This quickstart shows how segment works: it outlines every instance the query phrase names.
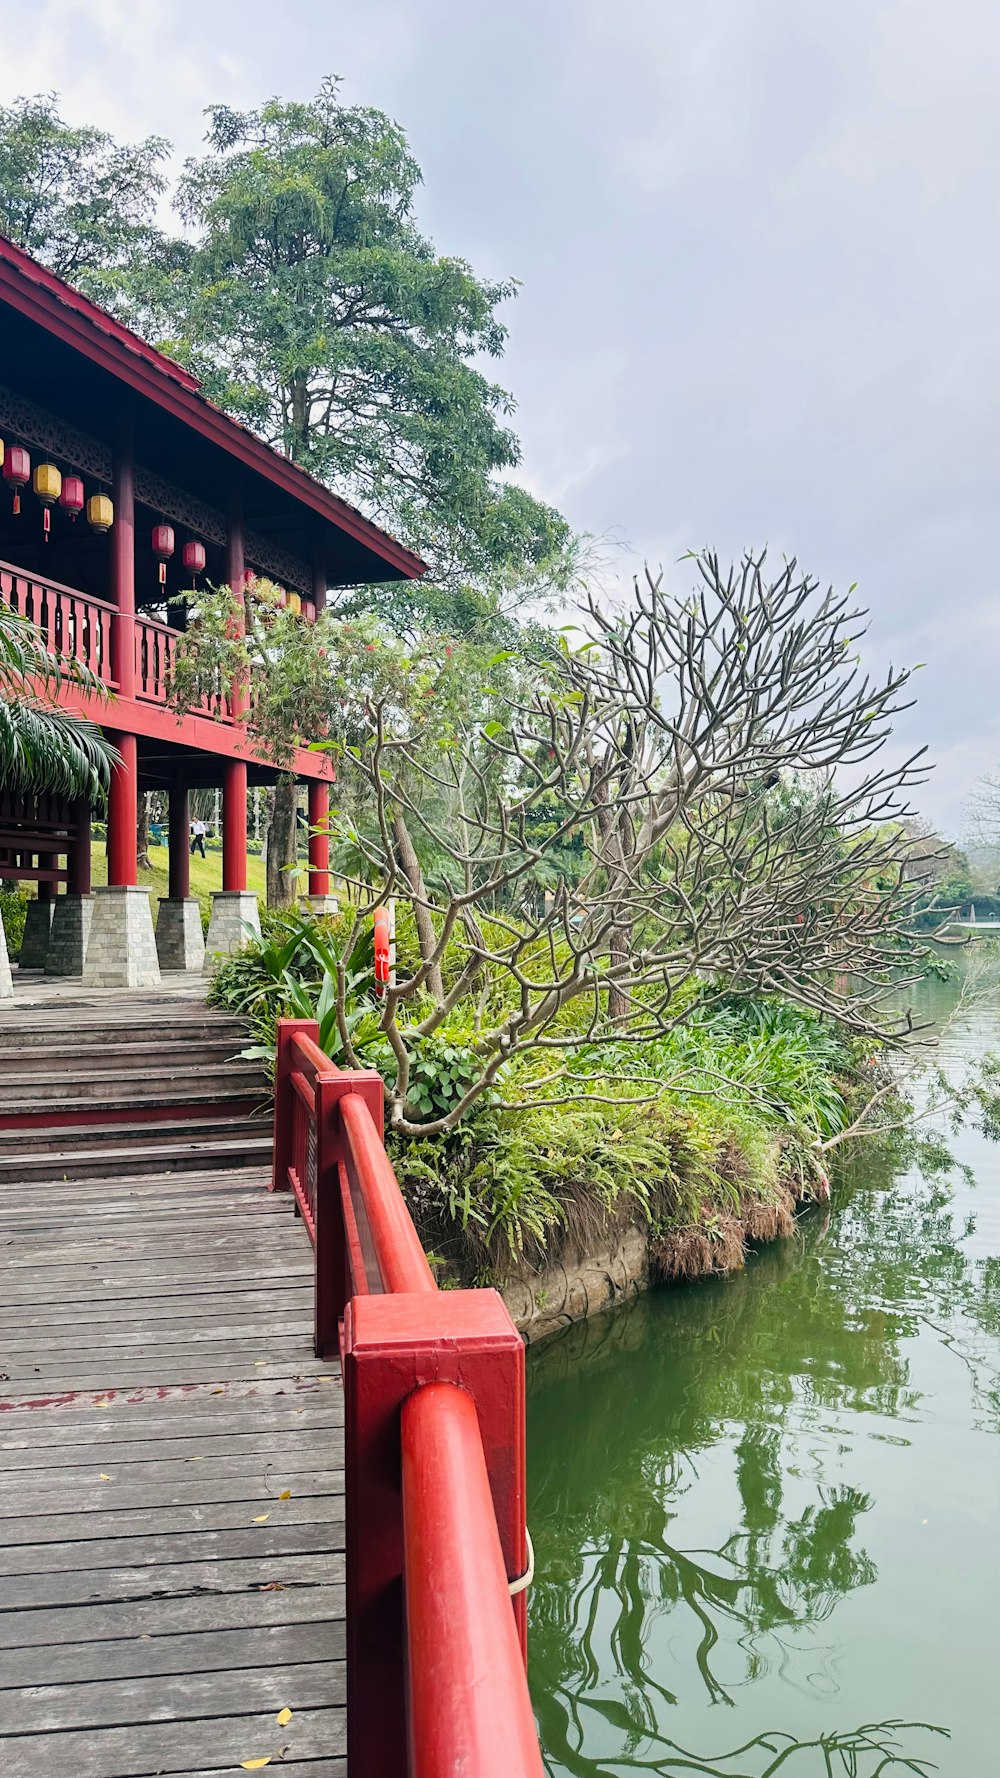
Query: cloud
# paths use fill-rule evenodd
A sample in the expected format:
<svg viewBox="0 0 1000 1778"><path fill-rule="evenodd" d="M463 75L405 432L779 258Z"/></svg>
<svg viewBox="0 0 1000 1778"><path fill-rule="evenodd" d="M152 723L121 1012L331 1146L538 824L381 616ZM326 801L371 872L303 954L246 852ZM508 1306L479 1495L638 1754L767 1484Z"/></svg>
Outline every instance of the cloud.
<svg viewBox="0 0 1000 1778"><path fill-rule="evenodd" d="M871 659L927 660L900 744L928 742L941 761L924 804L940 826L956 826L968 778L995 755L998 566L1000 240L996 226L1000 130L1000 20L992 0L703 0L696 6L645 0L506 0L504 7L461 7L456 0L286 0L278 15L266 1L44 0L5 33L3 93L61 88L68 112L133 137L158 130L190 153L202 133L201 109L215 98L249 106L275 91L305 96L327 70L343 73L347 97L386 109L405 124L425 173L420 218L444 250L465 254L484 274L521 278L502 378L518 397L524 480L591 533L628 538L637 555L669 566L686 546L712 543L725 555L765 540L839 585L855 580L872 610Z"/></svg>

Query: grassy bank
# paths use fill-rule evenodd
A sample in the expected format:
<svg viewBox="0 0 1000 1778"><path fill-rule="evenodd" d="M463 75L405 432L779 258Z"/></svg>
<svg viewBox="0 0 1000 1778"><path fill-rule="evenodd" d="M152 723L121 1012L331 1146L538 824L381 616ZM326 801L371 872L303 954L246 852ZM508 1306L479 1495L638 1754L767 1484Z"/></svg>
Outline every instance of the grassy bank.
<svg viewBox="0 0 1000 1778"><path fill-rule="evenodd" d="M828 1192L820 1145L848 1123L876 1065L821 1019L772 998L693 1008L685 1027L653 1044L631 1045L627 1038L597 1053L582 1047L571 1061L557 1101L527 1104L552 1061L521 1056L498 1084L518 1109L504 1109L500 1093L486 1095L448 1132L413 1137L390 1132L387 1145L421 1236L446 1281L501 1284L524 1270L604 1251L629 1228L644 1230L651 1269L658 1278L691 1277L740 1265L748 1242L790 1233L797 1203ZM271 1046L276 1016L329 1006L329 972L314 957L287 951L288 928L278 924L270 939L225 966L212 986L215 1003L251 1014L262 1046ZM475 1036L461 1004L433 1040L415 1042L412 1081L413 1114L432 1118L460 1095L472 1061ZM352 1040L359 1060L388 1076L393 1066L370 994L370 973L362 970L352 1001ZM343 1060L332 1017L326 1018L326 1047Z"/></svg>

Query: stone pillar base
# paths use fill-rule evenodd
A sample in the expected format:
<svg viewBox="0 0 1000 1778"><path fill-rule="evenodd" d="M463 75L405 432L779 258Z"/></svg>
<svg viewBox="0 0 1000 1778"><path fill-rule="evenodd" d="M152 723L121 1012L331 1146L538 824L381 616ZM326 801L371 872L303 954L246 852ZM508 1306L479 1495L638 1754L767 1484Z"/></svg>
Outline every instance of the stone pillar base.
<svg viewBox="0 0 1000 1778"><path fill-rule="evenodd" d="M245 891L222 891L214 893L208 933L205 943L204 971L209 974L222 959L237 952L254 936L260 937L260 921L256 894Z"/></svg>
<svg viewBox="0 0 1000 1778"><path fill-rule="evenodd" d="M46 968L54 909L56 904L56 897L45 901L36 899L28 900L19 964L20 970L42 970Z"/></svg>
<svg viewBox="0 0 1000 1778"><path fill-rule="evenodd" d="M159 986L160 976L148 890L135 886L111 886L94 891L94 910L83 973L84 986L104 988L142 988Z"/></svg>
<svg viewBox="0 0 1000 1778"><path fill-rule="evenodd" d="M66 893L55 897L45 968L47 975L66 976L82 976L94 911L94 899L92 895L81 895Z"/></svg>
<svg viewBox="0 0 1000 1778"><path fill-rule="evenodd" d="M310 894L301 898L303 903L313 914L319 916L340 914L340 903L338 897L332 894L324 895L316 895Z"/></svg>
<svg viewBox="0 0 1000 1778"><path fill-rule="evenodd" d="M205 942L202 929L200 905L196 897L172 898L159 899L155 938L157 954L161 971L182 971L202 973L205 955Z"/></svg>
<svg viewBox="0 0 1000 1778"><path fill-rule="evenodd" d="M0 1001L13 999L13 983L5 932L2 919L0 917Z"/></svg>

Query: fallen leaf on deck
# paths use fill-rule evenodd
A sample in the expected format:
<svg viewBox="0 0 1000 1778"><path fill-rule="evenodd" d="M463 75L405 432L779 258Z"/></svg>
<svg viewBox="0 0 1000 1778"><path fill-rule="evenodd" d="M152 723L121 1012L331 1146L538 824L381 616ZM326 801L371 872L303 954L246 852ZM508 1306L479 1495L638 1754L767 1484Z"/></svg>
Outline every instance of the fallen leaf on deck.
<svg viewBox="0 0 1000 1778"><path fill-rule="evenodd" d="M292 1711L289 1707L285 1707L276 1715L276 1723L280 1726L286 1726L292 1718Z"/></svg>
<svg viewBox="0 0 1000 1778"><path fill-rule="evenodd" d="M271 1755L243 1761L241 1763L241 1769L252 1770L260 1770L270 1765L272 1756Z"/></svg>
<svg viewBox="0 0 1000 1778"><path fill-rule="evenodd" d="M281 1500L285 1500L292 1497L292 1493L291 1489L286 1489L279 1494L278 1499Z"/></svg>
<svg viewBox="0 0 1000 1778"><path fill-rule="evenodd" d="M267 1522L270 1516L269 1512L255 1517L251 1521L256 1524L262 1524Z"/></svg>
<svg viewBox="0 0 1000 1778"><path fill-rule="evenodd" d="M104 1472L100 1472L99 1479L106 1482L110 1481L114 1478Z"/></svg>
<svg viewBox="0 0 1000 1778"><path fill-rule="evenodd" d="M279 1583L274 1582L270 1583L262 1583L257 1586L256 1590L268 1592L285 1590L284 1583Z"/></svg>

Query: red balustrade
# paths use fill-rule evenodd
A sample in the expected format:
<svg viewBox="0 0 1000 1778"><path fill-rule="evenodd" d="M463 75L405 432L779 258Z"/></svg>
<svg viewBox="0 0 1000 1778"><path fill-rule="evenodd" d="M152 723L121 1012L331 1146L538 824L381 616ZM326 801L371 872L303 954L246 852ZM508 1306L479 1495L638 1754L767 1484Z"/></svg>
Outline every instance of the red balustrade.
<svg viewBox="0 0 1000 1778"><path fill-rule="evenodd" d="M524 1348L500 1296L493 1290L439 1291L384 1148L382 1080L373 1071L340 1072L317 1046L318 1028L312 1021L282 1020L278 1025L272 1189L292 1192L314 1249L315 1346L318 1356L342 1355L345 1397L348 1698L348 1762L358 1773L408 1773L410 1778L450 1778L463 1771L481 1778L540 1778L543 1771L525 1675L527 1534L525 1519Z"/></svg>
<svg viewBox="0 0 1000 1778"><path fill-rule="evenodd" d="M55 582L28 575L7 564L0 563L0 600L34 624L41 633L49 653L64 660L73 660L86 667L111 687L115 682L111 676L111 640L115 607Z"/></svg>
<svg viewBox="0 0 1000 1778"><path fill-rule="evenodd" d="M119 618L114 606L47 579L25 573L8 564L0 563L0 600L33 623L41 633L49 653L58 658L83 664L112 690L118 685L112 671L112 626ZM155 619L139 616L134 621L135 649L135 695L143 701L162 704L168 703L175 651L181 633ZM203 697L193 707L193 711L227 723L233 720L232 704L220 687Z"/></svg>
<svg viewBox="0 0 1000 1778"><path fill-rule="evenodd" d="M136 696L146 701L164 704L169 700L177 644L182 634L157 620L137 616L135 623L136 666L135 671ZM231 702L218 687L214 692L205 695L191 707L192 711L225 722L233 721Z"/></svg>

